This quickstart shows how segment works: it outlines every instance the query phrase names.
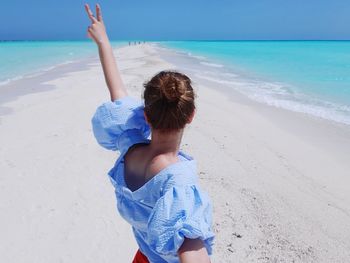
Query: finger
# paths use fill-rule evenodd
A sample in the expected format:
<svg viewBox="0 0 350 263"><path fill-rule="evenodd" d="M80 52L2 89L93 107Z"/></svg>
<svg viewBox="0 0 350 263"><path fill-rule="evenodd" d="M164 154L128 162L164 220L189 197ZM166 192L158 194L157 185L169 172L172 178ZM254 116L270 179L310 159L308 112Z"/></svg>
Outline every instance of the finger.
<svg viewBox="0 0 350 263"><path fill-rule="evenodd" d="M90 26L88 26L87 29L87 36L88 38L92 38L92 36L90 32Z"/></svg>
<svg viewBox="0 0 350 263"><path fill-rule="evenodd" d="M93 13L90 8L88 4L85 4L85 8L89 17L93 24L94 23L97 21L96 18L95 18Z"/></svg>
<svg viewBox="0 0 350 263"><path fill-rule="evenodd" d="M93 30L91 26L89 26L87 31L91 34L93 33Z"/></svg>
<svg viewBox="0 0 350 263"><path fill-rule="evenodd" d="M87 33L87 37L91 39L92 39L92 37L89 31Z"/></svg>
<svg viewBox="0 0 350 263"><path fill-rule="evenodd" d="M96 4L96 13L97 19L98 21L102 21L103 19L102 20L102 15L101 8L99 4Z"/></svg>
<svg viewBox="0 0 350 263"><path fill-rule="evenodd" d="M87 4L85 4L85 8L88 15L92 23L95 23L97 21L92 12L90 9L89 5Z"/></svg>

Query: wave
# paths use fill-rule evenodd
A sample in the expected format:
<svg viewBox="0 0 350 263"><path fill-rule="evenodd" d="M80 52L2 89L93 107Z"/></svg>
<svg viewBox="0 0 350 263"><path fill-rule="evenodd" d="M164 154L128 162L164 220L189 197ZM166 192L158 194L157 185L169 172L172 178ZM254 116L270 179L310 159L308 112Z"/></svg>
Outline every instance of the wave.
<svg viewBox="0 0 350 263"><path fill-rule="evenodd" d="M231 85L235 85L238 84L237 81L221 79L218 79L214 77L211 77L207 75L197 74L199 73L193 75L196 77L202 79L207 80L218 83L223 84Z"/></svg>
<svg viewBox="0 0 350 263"><path fill-rule="evenodd" d="M219 64L213 63L201 61L200 64L211 67L221 68L225 66L221 64Z"/></svg>
<svg viewBox="0 0 350 263"><path fill-rule="evenodd" d="M283 83L277 83L258 80L240 78L235 74L231 75L226 73L221 74L217 72L211 74L216 76L215 77L205 72L205 74L196 73L194 76L200 79L217 83L230 87L253 100L270 106L307 114L320 118L333 121L344 124L350 125L350 106L319 99L310 96L296 91L293 87Z"/></svg>
<svg viewBox="0 0 350 263"><path fill-rule="evenodd" d="M350 125L350 105L339 102L332 102L323 98L303 93L301 88L285 83L276 82L258 78L250 72L226 61L226 62L219 59L212 59L201 56L194 55L187 50L172 46L160 45L156 46L162 50L161 55L173 64L192 75L199 81L213 82L232 89L239 92L252 100L278 108L282 108L291 111L304 113L315 117L332 121L343 124Z"/></svg>
<svg viewBox="0 0 350 263"><path fill-rule="evenodd" d="M190 57L196 58L200 60L206 60L207 58L205 56L195 55L190 52L187 52L187 55L192 56Z"/></svg>

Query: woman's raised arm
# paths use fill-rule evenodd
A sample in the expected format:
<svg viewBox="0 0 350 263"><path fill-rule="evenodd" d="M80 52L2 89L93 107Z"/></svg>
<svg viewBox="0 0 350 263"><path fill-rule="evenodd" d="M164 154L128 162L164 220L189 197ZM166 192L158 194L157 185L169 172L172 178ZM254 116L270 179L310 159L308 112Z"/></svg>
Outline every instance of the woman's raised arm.
<svg viewBox="0 0 350 263"><path fill-rule="evenodd" d="M113 101L122 97L128 95L121 78L121 76L116 63L112 48L109 41L103 21L102 17L101 8L97 3L96 8L96 17L95 17L88 4L85 4L85 8L88 15L92 23L88 28L88 37L92 38L98 47L100 60L102 65L106 83L110 93L111 100Z"/></svg>

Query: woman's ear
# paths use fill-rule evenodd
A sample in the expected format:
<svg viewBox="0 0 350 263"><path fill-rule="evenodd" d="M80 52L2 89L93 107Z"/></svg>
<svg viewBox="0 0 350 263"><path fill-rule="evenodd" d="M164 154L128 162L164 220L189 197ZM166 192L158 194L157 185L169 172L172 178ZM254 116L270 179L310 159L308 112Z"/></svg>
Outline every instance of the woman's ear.
<svg viewBox="0 0 350 263"><path fill-rule="evenodd" d="M195 108L192 114L191 114L187 122L188 124L192 122L193 119L196 112L196 110Z"/></svg>

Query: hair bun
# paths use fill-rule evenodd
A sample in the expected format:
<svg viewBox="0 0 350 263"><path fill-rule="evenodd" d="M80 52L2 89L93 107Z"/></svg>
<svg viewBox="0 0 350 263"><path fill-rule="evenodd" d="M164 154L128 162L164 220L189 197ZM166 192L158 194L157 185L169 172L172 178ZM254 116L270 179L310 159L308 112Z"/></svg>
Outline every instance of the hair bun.
<svg viewBox="0 0 350 263"><path fill-rule="evenodd" d="M171 131L177 131L184 128L193 115L195 108L195 102L194 104L195 94L191 84L191 79L184 74L172 70L172 71L167 70L160 72L154 76L149 81L144 83L145 90L143 94L145 102L145 106L144 111L148 121L152 129L166 132Z"/></svg>
<svg viewBox="0 0 350 263"><path fill-rule="evenodd" d="M179 101L182 96L186 93L186 87L182 81L180 81L173 76L169 75L168 78L165 79L164 83L165 84L161 86L161 90L163 97L165 97L167 101L171 102L175 102Z"/></svg>

